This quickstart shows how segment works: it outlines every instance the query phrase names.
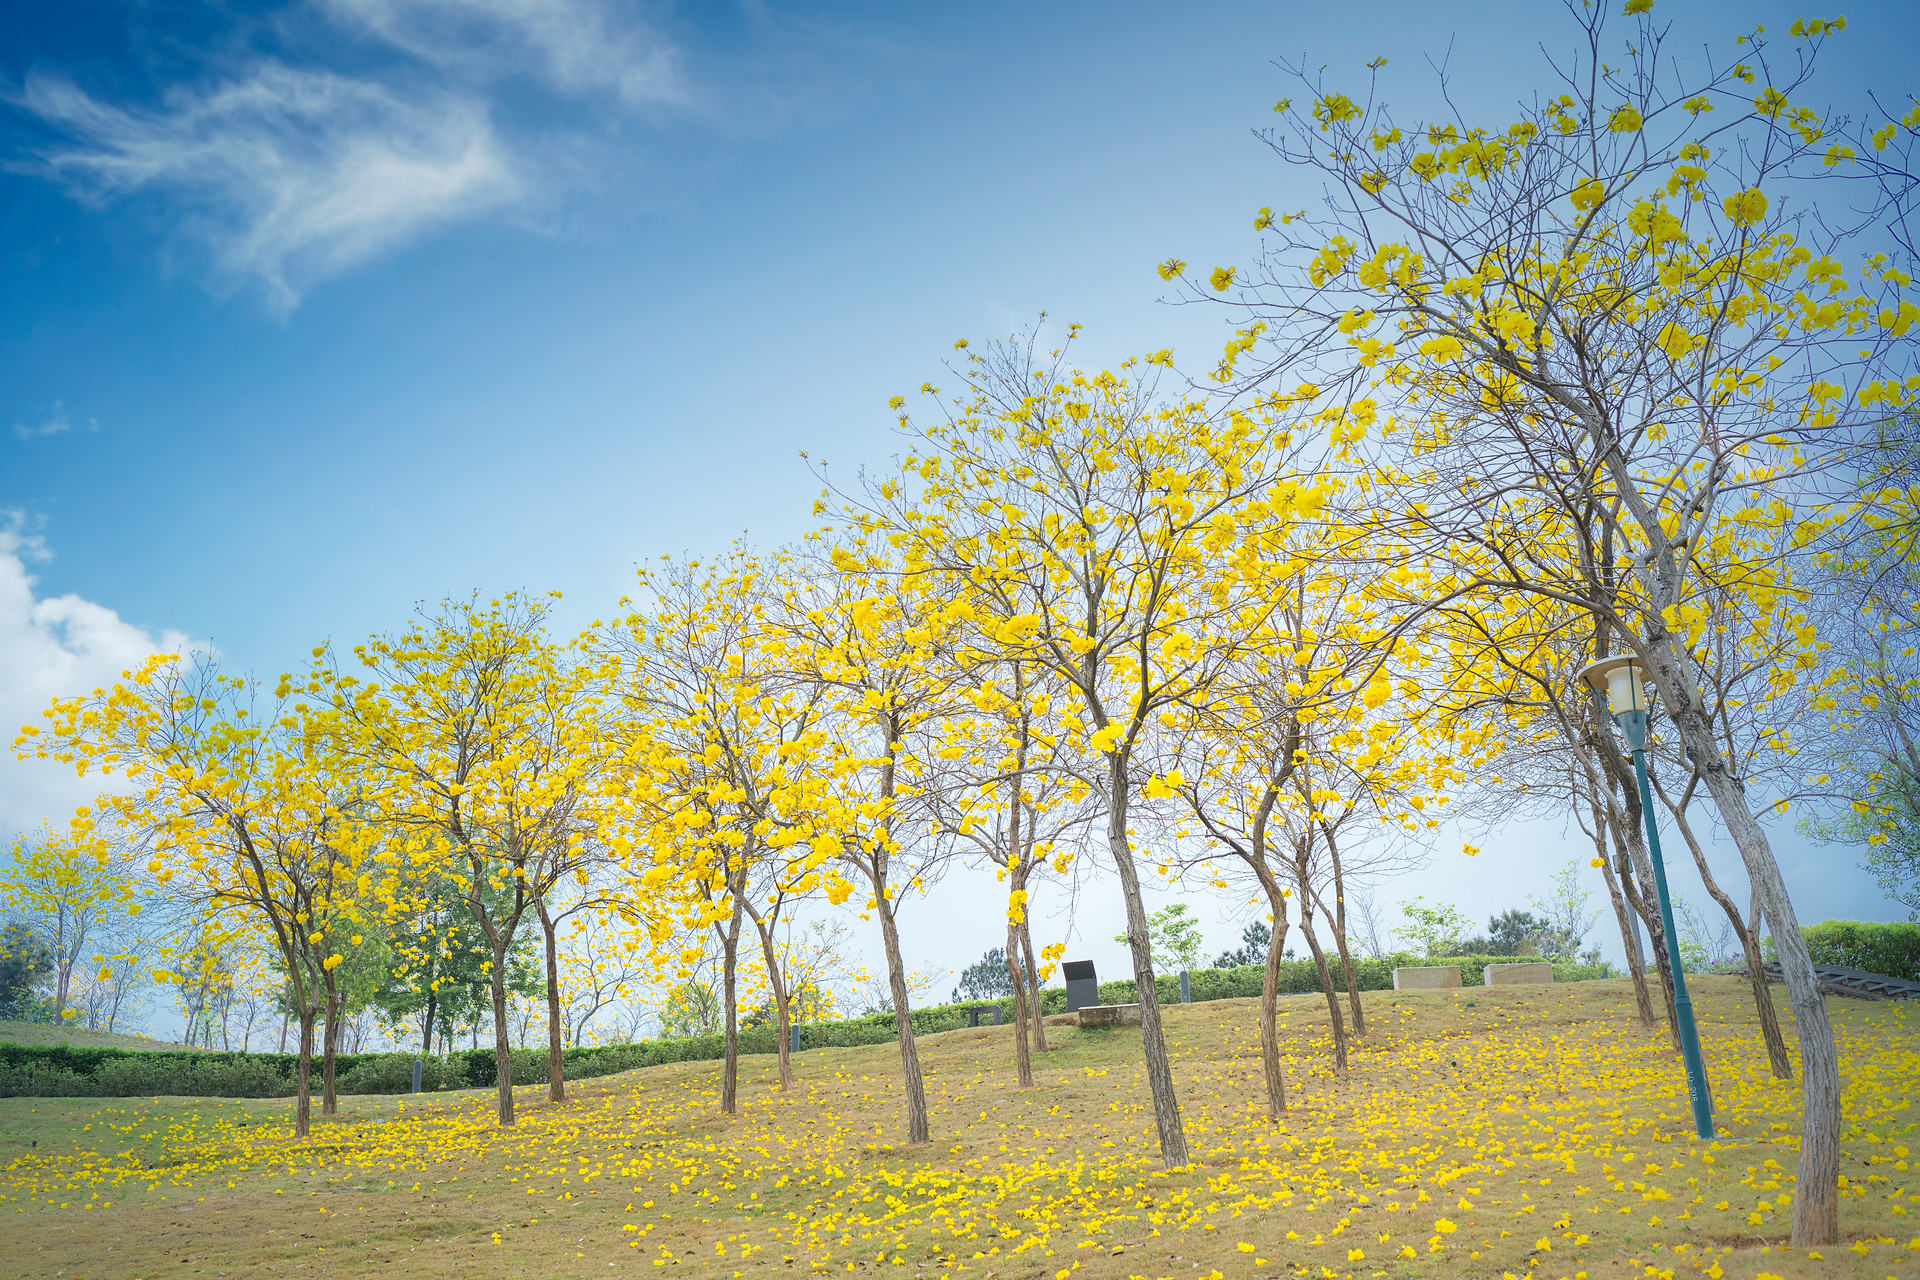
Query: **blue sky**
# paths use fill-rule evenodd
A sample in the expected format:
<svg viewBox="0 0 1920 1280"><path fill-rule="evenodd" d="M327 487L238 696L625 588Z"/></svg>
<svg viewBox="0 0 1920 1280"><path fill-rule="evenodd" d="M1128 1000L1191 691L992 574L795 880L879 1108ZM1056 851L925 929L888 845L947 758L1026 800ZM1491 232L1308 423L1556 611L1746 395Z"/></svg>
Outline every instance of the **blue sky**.
<svg viewBox="0 0 1920 1280"><path fill-rule="evenodd" d="M1555 4L857 5L645 5L603 0L301 0L288 4L12 0L0 32L0 510L0 591L16 656L0 708L15 721L50 690L86 682L167 633L211 638L235 665L277 672L318 642L395 626L417 600L518 587L563 590L571 624L603 613L653 555L791 538L806 527L814 484L800 451L847 469L884 462L893 448L886 397L938 379L955 338L992 339L1046 312L1086 324L1090 359L1170 345L1197 364L1224 340L1217 313L1165 305L1153 264L1173 254L1202 265L1248 260L1253 210L1312 202L1252 137L1285 87L1271 60L1301 56L1356 85L1369 58L1387 57L1391 98L1408 118L1435 107L1433 64L1445 61L1470 115L1548 83L1542 52L1575 32ZM1405 889L1459 900L1477 915L1519 901L1514 872L1564 860L1556 827L1528 822L1490 839L1474 867L1451 854ZM1850 10L1851 29L1829 47L1821 85L1845 109L1866 85L1902 91L1920 23L1907 3ZM1786 858L1809 917L1891 914L1848 851L1807 849L1788 836ZM1725 41L1757 20L1782 33L1797 9L1669 2L1676 50ZM9 762L0 777L0 824L17 825L67 792ZM944 970L985 943L930 944L925 963Z"/></svg>

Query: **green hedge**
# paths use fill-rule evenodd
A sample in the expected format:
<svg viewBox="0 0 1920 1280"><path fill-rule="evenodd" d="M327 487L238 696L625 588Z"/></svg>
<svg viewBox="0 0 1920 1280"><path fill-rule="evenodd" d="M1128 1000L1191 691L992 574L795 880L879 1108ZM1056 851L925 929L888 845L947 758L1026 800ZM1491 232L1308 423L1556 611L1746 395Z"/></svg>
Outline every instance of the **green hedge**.
<svg viewBox="0 0 1920 1280"><path fill-rule="evenodd" d="M289 1097L295 1092L296 1055L218 1051L154 1050L0 1043L0 1096L148 1096ZM715 1060L724 1056L724 1036L714 1035L563 1050L565 1078L583 1079L676 1061ZM342 1094L406 1093L411 1087L413 1053L340 1054L336 1059L336 1086ZM494 1051L489 1047L422 1059L424 1091L490 1087L497 1081ZM799 1027L801 1050L888 1044L896 1039L891 1012L834 1022L805 1024ZM1357 962L1356 974L1362 990L1390 989L1394 966L1408 964L1461 964L1465 985L1479 986L1484 964L1514 962L1514 957L1474 956L1427 960L1400 955ZM1260 996L1264 966L1255 965L1229 970L1197 970L1189 976L1195 1002ZM969 1009L999 1006L1003 1023L1012 1022L1010 998L913 1009L910 1017L917 1036L967 1027ZM516 1085L539 1084L549 1077L545 1048L514 1049L510 1073ZM1319 991L1318 976L1310 959L1282 962L1280 991L1289 995ZM776 1027L763 1025L740 1030L741 1053L760 1056L776 1052ZM1554 965L1555 979L1562 982L1609 976L1608 966ZM1132 978L1100 984L1102 1003L1132 1003L1136 988ZM1043 1014L1065 1012L1065 990L1054 988L1042 992ZM1179 1001L1178 976L1159 976L1156 985L1163 1004ZM1344 973L1336 958L1329 960L1336 982L1344 985ZM318 1094L320 1062L315 1058L312 1087Z"/></svg>
<svg viewBox="0 0 1920 1280"><path fill-rule="evenodd" d="M1530 962L1528 957L1476 955L1421 959L1401 952L1376 959L1359 959L1355 965L1356 985L1362 990L1392 990L1394 967L1425 965L1460 965L1464 987L1481 986L1486 965ZM1201 970L1190 973L1190 989L1194 1002L1231 998L1259 997L1263 989L1264 965L1255 964L1227 970ZM1278 989L1281 994L1318 993L1321 989L1317 969L1311 958L1281 962ZM1611 976L1610 966L1555 962L1553 966L1555 982L1583 981ZM1136 998L1137 984L1129 978L1099 984L1101 1003L1114 1004L1132 1003ZM1178 976L1156 975L1156 989L1162 1004L1179 1001ZM1338 990L1345 990L1346 972L1337 955L1328 955L1328 967Z"/></svg>
<svg viewBox="0 0 1920 1280"><path fill-rule="evenodd" d="M1844 967L1909 980L1920 980L1920 923L1831 920L1801 928L1814 963ZM1767 953L1771 959L1777 956L1770 937L1767 941Z"/></svg>

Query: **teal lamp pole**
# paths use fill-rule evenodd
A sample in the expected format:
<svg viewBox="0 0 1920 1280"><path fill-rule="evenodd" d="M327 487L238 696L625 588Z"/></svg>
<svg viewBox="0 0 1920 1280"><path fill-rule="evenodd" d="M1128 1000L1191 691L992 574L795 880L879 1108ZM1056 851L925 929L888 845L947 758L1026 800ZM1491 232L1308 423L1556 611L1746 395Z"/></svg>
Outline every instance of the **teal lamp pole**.
<svg viewBox="0 0 1920 1280"><path fill-rule="evenodd" d="M1644 672L1634 655L1622 655L1599 660L1583 668L1578 675L1607 700L1613 720L1622 729L1631 748L1659 907L1663 923L1668 965L1673 980L1675 1013L1696 1130L1702 1140L1714 1137L1711 1096L1702 1058L1692 1006L1683 971L1646 764L1646 740L1649 717Z"/></svg>

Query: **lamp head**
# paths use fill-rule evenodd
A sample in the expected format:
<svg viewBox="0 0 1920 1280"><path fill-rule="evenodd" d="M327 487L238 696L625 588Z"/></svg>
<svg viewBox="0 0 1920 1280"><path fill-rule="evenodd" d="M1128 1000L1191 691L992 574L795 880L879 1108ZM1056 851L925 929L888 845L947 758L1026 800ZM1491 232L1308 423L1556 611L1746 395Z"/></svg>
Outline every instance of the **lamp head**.
<svg viewBox="0 0 1920 1280"><path fill-rule="evenodd" d="M1593 689L1606 696L1611 714L1615 716L1635 712L1644 714L1648 709L1644 686L1646 674L1635 656L1625 654L1596 660L1580 670L1579 674Z"/></svg>

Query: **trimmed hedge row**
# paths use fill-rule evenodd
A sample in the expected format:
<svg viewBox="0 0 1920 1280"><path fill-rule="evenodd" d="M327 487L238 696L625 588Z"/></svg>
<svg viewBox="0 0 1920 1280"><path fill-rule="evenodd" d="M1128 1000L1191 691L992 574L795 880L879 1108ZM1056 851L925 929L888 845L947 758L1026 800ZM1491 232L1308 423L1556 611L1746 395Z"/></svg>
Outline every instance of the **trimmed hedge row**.
<svg viewBox="0 0 1920 1280"><path fill-rule="evenodd" d="M265 1053L0 1044L0 1096L141 1096L290 1097L295 1091L296 1055ZM563 1050L565 1078L583 1079L676 1061L715 1060L724 1056L724 1036L713 1035ZM402 1052L337 1055L336 1088L343 1094L405 1093L410 1089L414 1054ZM422 1089L492 1088L496 1079L494 1051L489 1047L422 1059ZM801 1049L856 1047L894 1042L894 1015L889 1012L835 1022L803 1024L799 1027ZM1362 990L1390 989L1394 966L1406 964L1461 964L1465 985L1479 986L1484 964L1513 962L1514 958L1477 956L1424 960L1398 955L1356 963L1356 977ZM1260 996L1264 966L1253 965L1229 970L1198 970L1189 974L1194 1002ZM967 1027L969 1009L999 1006L1003 1023L1012 1021L1012 999L917 1008L910 1015L916 1036ZM510 1075L517 1086L543 1083L549 1073L545 1048L513 1050ZM1309 959L1282 962L1280 992L1300 995L1319 991L1317 971ZM761 1055L777 1052L775 1026L744 1027L738 1035L742 1054ZM1132 978L1100 984L1102 1003L1132 1003L1137 989ZM1556 982L1609 976L1608 966L1554 965ZM1158 977L1156 986L1163 1004L1179 1001L1178 975ZM1043 1014L1065 1012L1065 991L1057 988L1042 991ZM1344 971L1335 957L1329 962L1336 982L1344 985ZM312 1086L318 1094L320 1062L315 1057Z"/></svg>
<svg viewBox="0 0 1920 1280"><path fill-rule="evenodd" d="M1531 962L1531 957L1477 955L1424 958L1398 953L1374 959L1358 959L1354 965L1356 984L1361 991L1393 989L1393 970L1397 967L1428 965L1460 965L1464 987L1482 986L1485 965ZM1231 998L1259 997L1263 986L1265 965L1258 964L1223 970L1215 969L1193 971L1188 978L1194 1002ZM1318 969L1310 958L1281 962L1278 989L1281 994L1320 993ZM1609 964L1553 963L1555 982L1583 981L1613 976ZM1099 995L1103 1004L1133 1003L1138 988L1132 978L1100 983ZM1156 990L1162 1004L1179 1001L1179 976L1156 975ZM1346 971L1337 955L1328 955L1328 969L1337 989L1345 991Z"/></svg>
<svg viewBox="0 0 1920 1280"><path fill-rule="evenodd" d="M1801 929L1814 962L1859 970L1907 980L1920 980L1920 922L1869 922L1830 920ZM1770 958L1776 955L1770 938L1767 949Z"/></svg>

